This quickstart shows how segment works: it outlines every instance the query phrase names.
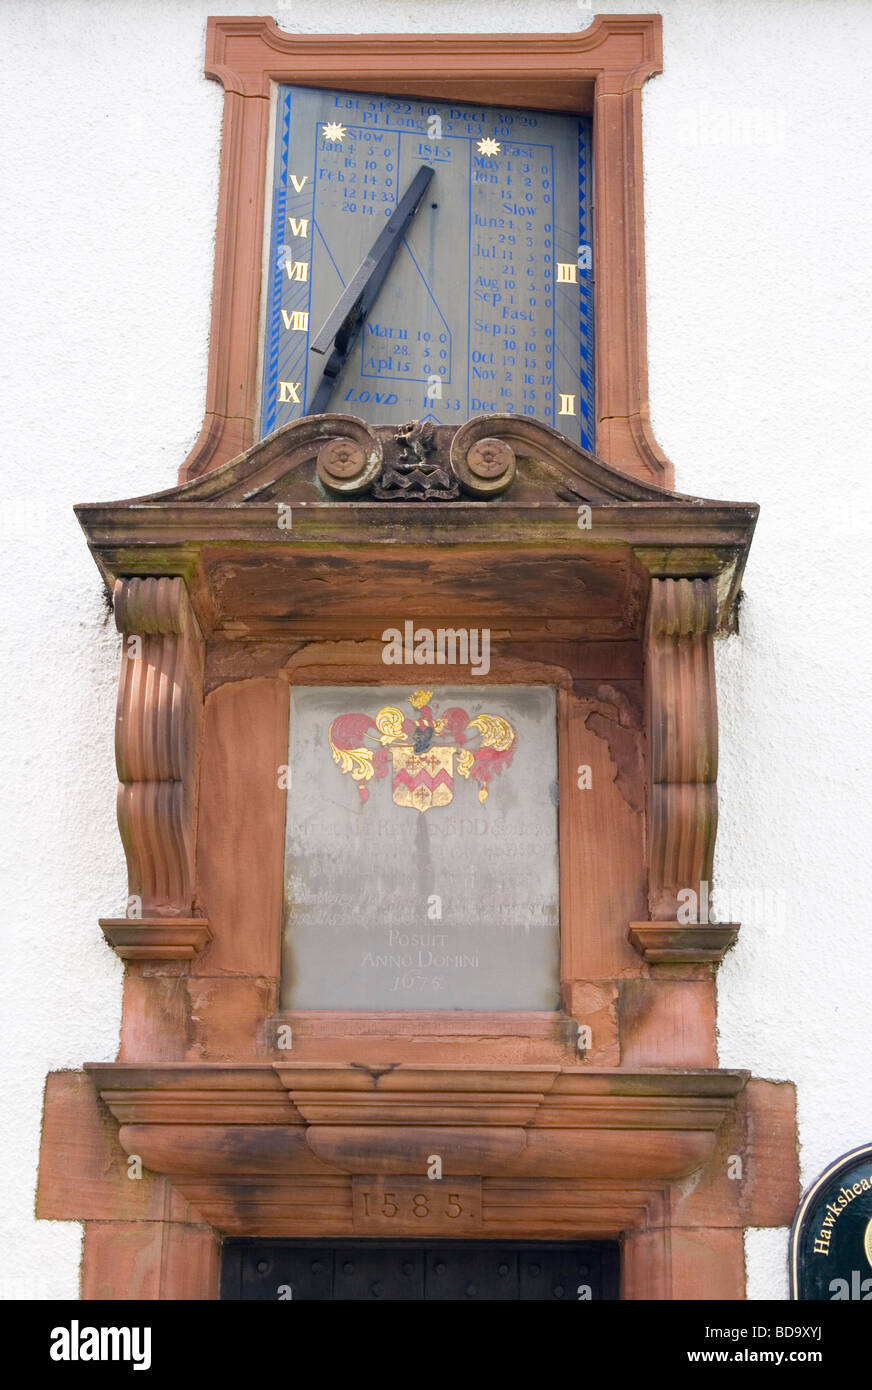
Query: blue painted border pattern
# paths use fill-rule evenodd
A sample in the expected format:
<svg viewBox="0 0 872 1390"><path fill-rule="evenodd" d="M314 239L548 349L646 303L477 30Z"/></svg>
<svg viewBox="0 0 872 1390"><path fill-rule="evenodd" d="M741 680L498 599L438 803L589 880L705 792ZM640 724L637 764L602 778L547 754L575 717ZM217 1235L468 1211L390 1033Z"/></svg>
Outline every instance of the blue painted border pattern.
<svg viewBox="0 0 872 1390"><path fill-rule="evenodd" d="M595 452L596 430L594 382L595 343L594 336L594 269L591 265L591 269L578 269L579 293L579 314L580 388L579 393L580 439L581 446L591 453ZM578 131L579 221L579 245L587 245L593 249L593 230L591 218L592 169L591 159L592 143L592 124L589 118L579 118Z"/></svg>
<svg viewBox="0 0 872 1390"><path fill-rule="evenodd" d="M283 265L283 259L278 253L284 231L286 217L292 95L292 88L283 85L279 90L279 129L278 133L279 153L279 167L273 173L272 228L270 242L269 281L264 362L261 438L271 433L276 429L278 373L279 375L280 317Z"/></svg>

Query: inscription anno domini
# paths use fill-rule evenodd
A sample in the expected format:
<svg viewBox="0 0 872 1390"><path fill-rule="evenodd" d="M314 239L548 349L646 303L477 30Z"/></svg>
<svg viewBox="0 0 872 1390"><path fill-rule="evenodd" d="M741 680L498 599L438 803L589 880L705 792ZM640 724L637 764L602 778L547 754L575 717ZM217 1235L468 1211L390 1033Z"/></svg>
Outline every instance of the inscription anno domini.
<svg viewBox="0 0 872 1390"><path fill-rule="evenodd" d="M421 691L387 687L295 688L291 698L286 848L282 1007L300 1009L551 1009L557 1007L559 968L555 693L550 687L477 686Z"/></svg>

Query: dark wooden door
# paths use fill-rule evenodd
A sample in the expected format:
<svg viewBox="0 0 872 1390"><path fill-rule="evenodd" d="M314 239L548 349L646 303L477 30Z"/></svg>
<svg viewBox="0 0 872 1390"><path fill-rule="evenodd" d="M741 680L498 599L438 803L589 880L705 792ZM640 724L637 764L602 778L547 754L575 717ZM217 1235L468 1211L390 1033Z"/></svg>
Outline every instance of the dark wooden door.
<svg viewBox="0 0 872 1390"><path fill-rule="evenodd" d="M576 1301L618 1299L619 1249L615 1242L572 1244L433 1243L425 1246L401 1242L386 1244L355 1242L326 1245L318 1242L228 1241L223 1247L221 1298L239 1300L355 1301L362 1300L401 1301L535 1300Z"/></svg>

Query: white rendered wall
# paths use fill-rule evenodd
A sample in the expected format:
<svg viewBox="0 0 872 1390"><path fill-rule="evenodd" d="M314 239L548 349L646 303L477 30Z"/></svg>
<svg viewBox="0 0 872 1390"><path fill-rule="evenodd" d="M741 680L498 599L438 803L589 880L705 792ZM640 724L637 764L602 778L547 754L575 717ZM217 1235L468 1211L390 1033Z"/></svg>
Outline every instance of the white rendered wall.
<svg viewBox="0 0 872 1390"><path fill-rule="evenodd" d="M841 1152L872 1138L868 1045L870 958L864 873L870 855L867 615L869 611L867 374L870 348L870 106L862 57L872 45L872 7L857 0L661 0L661 4L601 1L599 12L663 12L665 72L644 89L644 144L651 398L655 432L683 491L763 505L746 580L741 635L719 644L721 821L715 882L745 909L740 943L720 970L720 1064L797 1082L804 1183ZM0 7L3 196L0 200L3 412L2 676L3 1058L7 1069L0 1134L4 1257L0 1296L76 1297L81 1236L78 1224L35 1222L33 1207L44 1074L116 1055L122 967L103 940L96 918L121 913L127 885L114 816L113 722L119 643L71 505L170 487L203 419L222 93L202 75L206 15L263 11L239 0L3 0ZM284 29L302 31L567 30L589 22L574 0L301 0L273 11ZM785 1297L785 1232L750 1232L746 1243L750 1297Z"/></svg>

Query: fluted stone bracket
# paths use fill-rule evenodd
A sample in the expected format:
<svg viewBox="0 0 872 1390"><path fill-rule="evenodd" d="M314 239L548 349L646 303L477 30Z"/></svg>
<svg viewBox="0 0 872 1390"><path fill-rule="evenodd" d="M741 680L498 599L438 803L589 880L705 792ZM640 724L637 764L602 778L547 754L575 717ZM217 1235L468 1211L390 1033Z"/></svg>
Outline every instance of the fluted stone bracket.
<svg viewBox="0 0 872 1390"><path fill-rule="evenodd" d="M195 916L195 845L199 751L203 701L203 639L183 580L178 577L119 578L114 585L115 620L123 641L117 709L115 749L119 783L117 802L118 823L128 865L128 918L104 920L104 932L118 953L128 959L188 959L209 940L209 924Z"/></svg>
<svg viewBox="0 0 872 1390"><path fill-rule="evenodd" d="M646 632L645 687L649 758L649 914L652 922L675 921L687 900L678 896L684 890L700 891L700 884L710 882L717 822L717 710L712 636L717 626L717 595L715 579L665 578L652 578Z"/></svg>

